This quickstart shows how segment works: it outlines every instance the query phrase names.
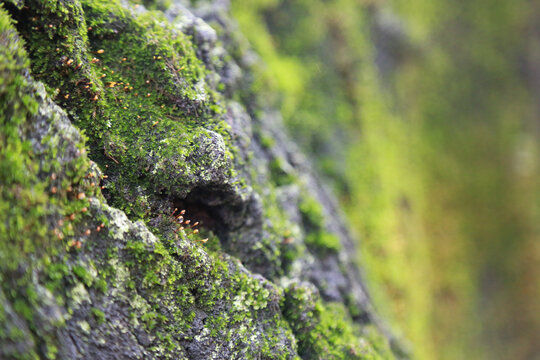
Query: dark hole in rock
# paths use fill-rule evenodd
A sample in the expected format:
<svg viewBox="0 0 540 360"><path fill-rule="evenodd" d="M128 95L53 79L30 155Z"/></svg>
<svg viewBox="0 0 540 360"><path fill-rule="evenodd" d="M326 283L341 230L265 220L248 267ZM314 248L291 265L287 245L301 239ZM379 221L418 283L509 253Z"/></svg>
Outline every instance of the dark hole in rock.
<svg viewBox="0 0 540 360"><path fill-rule="evenodd" d="M174 214L175 216L180 215L181 210L185 210L184 220L190 220L190 225L199 221L199 227L208 229L214 232L222 241L227 238L227 234L231 231L240 227L244 224L246 213L246 202L234 191L204 187L194 188L185 198L175 198L172 202L172 208L177 209Z"/></svg>

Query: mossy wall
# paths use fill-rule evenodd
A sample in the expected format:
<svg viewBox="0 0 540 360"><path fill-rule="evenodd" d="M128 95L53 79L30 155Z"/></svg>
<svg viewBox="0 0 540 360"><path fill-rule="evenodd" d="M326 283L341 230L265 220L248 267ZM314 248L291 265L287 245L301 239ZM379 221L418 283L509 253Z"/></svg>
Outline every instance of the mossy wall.
<svg viewBox="0 0 540 360"><path fill-rule="evenodd" d="M354 257L355 245L335 202L308 161L285 133L280 114L259 89L261 64L239 30L226 5L201 1L195 4L155 2L37 1L2 1L0 11L0 141L1 192L0 239L0 358L15 359L143 359L385 359L403 355L396 340L378 324Z"/></svg>
<svg viewBox="0 0 540 360"><path fill-rule="evenodd" d="M406 358L408 347L418 359L528 359L538 357L540 277L538 273L538 105L537 5L524 1L360 1L266 0L200 1L3 0L0 13L0 358L41 358L334 359ZM410 347L395 339L397 333L410 340ZM371 292L359 272L361 262ZM391 334L377 312L392 326Z"/></svg>

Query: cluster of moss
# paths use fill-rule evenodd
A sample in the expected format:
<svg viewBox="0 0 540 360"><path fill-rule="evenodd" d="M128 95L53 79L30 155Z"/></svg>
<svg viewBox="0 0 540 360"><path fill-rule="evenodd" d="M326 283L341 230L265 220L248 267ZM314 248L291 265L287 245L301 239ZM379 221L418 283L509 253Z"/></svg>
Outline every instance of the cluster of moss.
<svg viewBox="0 0 540 360"><path fill-rule="evenodd" d="M369 2L363 3L347 0L330 2L302 0L287 1L281 0L266 0L262 1L232 0L234 15L249 42L262 57L266 65L260 69L253 88L256 92L265 94L265 98L279 107L288 129L303 150L308 154L317 154L315 163L323 175L330 179L338 191L347 192L346 170L347 144L354 140L359 123L360 103L358 84L361 80L360 66L371 66L365 63L368 54L367 17Z"/></svg>
<svg viewBox="0 0 540 360"><path fill-rule="evenodd" d="M144 11L135 3L130 7L125 7L118 2L82 1L67 4L19 3L13 11L15 19L32 19L32 22L21 21L18 30L27 41L33 76L46 84L50 94L71 116L76 126L83 130L89 139L89 156L103 168L108 179L103 181L104 191L110 204L123 210L132 219L148 220L171 211L163 208L159 200L161 196L183 198L194 188L229 183L231 190L242 196L243 178L238 176L234 166L234 151L229 127L223 120L225 98L207 83L208 70L196 55L196 47L188 37L174 28L161 11ZM270 262L275 274L281 274L281 244L288 230L272 226L262 244L255 244L254 252L262 252L266 262ZM284 222L280 214L268 223L276 224Z"/></svg>
<svg viewBox="0 0 540 360"><path fill-rule="evenodd" d="M29 60L23 48L23 41L18 35L8 14L0 8L0 29L2 44L0 52L1 64L0 107L1 111L0 182L1 195L0 236L0 293L2 305L0 312L0 339L6 346L2 354L8 357L37 358L37 348L42 356L54 357L56 350L53 327L63 325L62 317L41 318L37 309L62 301L61 296L56 300L47 290L55 290L55 280L68 275L61 263L66 250L73 250L77 245L72 241L84 235L88 197L97 194L98 189L91 179L90 162L82 155L85 151L83 138L70 138L60 124L57 129L49 122L39 123L40 119L49 119L56 115L54 105L48 100L43 87L32 81L28 72ZM49 278L41 278L45 269L50 269ZM19 317L29 326L17 326ZM38 324L48 320L51 325L44 327ZM45 283L45 288L38 283Z"/></svg>
<svg viewBox="0 0 540 360"><path fill-rule="evenodd" d="M301 200L299 207L307 233L305 241L307 245L320 252L337 252L341 249L341 245L339 239L336 235L325 230L325 224L333 220L324 216L321 204L307 194Z"/></svg>
<svg viewBox="0 0 540 360"><path fill-rule="evenodd" d="M231 147L215 141L216 133L230 145L228 126L218 118L223 111L218 94L205 83L206 70L196 55L193 45L183 33L174 30L160 11L137 11L137 7L127 8L116 2L87 1L67 3L45 3L32 1L18 4L19 9L13 9L14 19L21 19L18 29L27 41L33 76L47 85L50 94L71 116L75 125L84 130L89 139L90 155L114 180L105 185L113 200L113 204L137 218L144 218L151 205L143 200L134 201L142 193L166 192L183 196L201 179L209 182L233 177Z"/></svg>
<svg viewBox="0 0 540 360"><path fill-rule="evenodd" d="M354 324L343 304L333 302L324 304L319 298L316 290L306 284L292 283L285 290L285 297L282 305L284 316L290 324L298 342L298 353L302 358L313 359L320 358L323 354L326 359L366 359L393 358L385 339L375 330Z"/></svg>
<svg viewBox="0 0 540 360"><path fill-rule="evenodd" d="M23 358L57 358L63 350L58 328L75 331L87 342L107 343L107 335L118 331L110 321L112 303L131 309L128 323L152 336L146 351L157 357L183 358L189 356L186 343L195 342L240 358L297 358L297 341L302 358L368 358L376 353L342 305L323 303L317 294L309 295L315 305L307 311L307 331L298 320L310 302L298 296L311 288L296 285L295 290L285 290L249 272L239 262L222 251L217 238L210 230L202 230L212 247L201 249L202 236L171 233L151 224L151 220L165 218L172 210L160 203L159 197L183 198L196 186L226 185L234 193L244 184L233 166L235 150L228 125L222 119L226 98L206 82L208 70L197 56L193 41L169 23L161 11L147 11L139 6L96 0L43 2L31 1L7 1L0 10L0 75L0 109L1 113L0 184L1 193L0 236L1 323L0 342L7 344L1 355ZM278 207L277 188L299 182L296 174L289 174L264 191L265 238L250 244L269 258L272 281L288 274L290 265L302 254L301 232ZM322 254L339 252L339 240L325 231L322 210L315 200L304 194L300 209L307 234L306 244ZM49 99L53 99L85 135L63 132L70 125L65 114ZM134 224L103 204L105 200L139 222ZM44 325L42 308L62 309ZM32 126L44 123L51 128L43 136ZM15 328L15 316L21 316L28 328ZM37 84L34 80L43 81L47 92ZM381 347L378 357L389 357ZM158 10L166 5L152 2ZM27 53L18 34L25 39Z"/></svg>
<svg viewBox="0 0 540 360"><path fill-rule="evenodd" d="M104 246L108 255L102 264L105 276L114 288L125 292L134 306L130 316L132 325L141 325L160 342L149 349L157 355L174 357L173 349L182 349L182 342L197 339L216 352L220 351L218 344L222 344L232 357L255 358L260 355L266 358L290 358L294 356L295 342L286 322L278 315L280 290L266 280L254 278L235 260L222 253L214 253L204 250L196 244L163 239L159 240L148 233L126 241L123 248L112 247L101 241L97 246ZM195 319L204 321L204 327L191 332ZM130 275L118 278L119 271Z"/></svg>

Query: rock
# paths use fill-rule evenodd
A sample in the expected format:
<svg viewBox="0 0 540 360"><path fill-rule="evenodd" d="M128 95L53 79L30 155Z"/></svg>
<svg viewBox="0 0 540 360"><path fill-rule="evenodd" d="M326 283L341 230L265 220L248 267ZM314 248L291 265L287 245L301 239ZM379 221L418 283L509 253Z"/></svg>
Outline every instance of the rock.
<svg viewBox="0 0 540 360"><path fill-rule="evenodd" d="M8 209L0 218L9 227L0 231L0 254L1 266L0 357L99 359L187 358L192 359L263 359L326 358L337 352L348 358L386 358L391 356L384 333L376 332L384 346L374 346L362 333L365 326L372 326L371 306L355 261L353 242L334 201L309 163L287 136L277 111L259 107L256 92L239 101L236 92L250 92L247 78L254 76L248 64L254 61L249 49L233 58L227 51L240 48L227 3L191 9L176 3L165 12L149 12L140 4L85 0L54 6L35 1L7 2L0 12L1 67L0 102L2 114L0 160L3 169L2 202ZM322 337L326 340L315 347L313 341ZM341 328L335 328L329 318L335 318ZM211 27L204 19L214 19Z"/></svg>

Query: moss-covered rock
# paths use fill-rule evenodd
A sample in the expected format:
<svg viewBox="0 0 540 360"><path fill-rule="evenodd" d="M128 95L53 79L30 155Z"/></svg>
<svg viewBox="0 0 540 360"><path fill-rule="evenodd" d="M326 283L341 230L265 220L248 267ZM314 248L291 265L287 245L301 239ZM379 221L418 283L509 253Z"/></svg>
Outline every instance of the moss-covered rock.
<svg viewBox="0 0 540 360"><path fill-rule="evenodd" d="M284 132L279 113L262 106L251 80L258 75L251 51L245 45L226 8L200 2L192 9L177 3L145 2L147 8L137 3L95 0L49 1L4 1L0 10L0 142L0 303L0 358L100 358L272 359L391 358L386 338L373 328L369 301L352 256L352 240L333 201L310 166Z"/></svg>

